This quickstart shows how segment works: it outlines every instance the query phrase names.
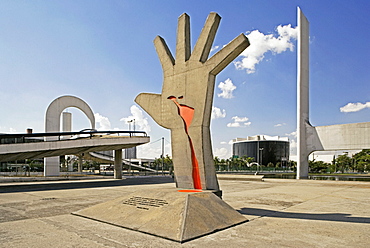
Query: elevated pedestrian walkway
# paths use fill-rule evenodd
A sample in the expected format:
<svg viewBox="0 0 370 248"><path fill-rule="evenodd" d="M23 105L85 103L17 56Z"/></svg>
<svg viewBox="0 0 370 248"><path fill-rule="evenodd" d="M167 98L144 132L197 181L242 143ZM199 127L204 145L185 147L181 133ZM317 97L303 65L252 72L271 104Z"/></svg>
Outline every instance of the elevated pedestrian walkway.
<svg viewBox="0 0 370 248"><path fill-rule="evenodd" d="M68 132L46 133L22 134L0 134L0 162L22 160L65 155L72 154L86 154L90 152L125 149L144 144L149 142L150 138L145 132L139 131L93 131L89 132Z"/></svg>
<svg viewBox="0 0 370 248"><path fill-rule="evenodd" d="M105 163L114 163L114 157L106 154L104 154L97 152L91 152L87 154L87 158L91 160L97 160L98 162ZM125 159L122 159L122 163L127 166L130 166L139 169L153 172L157 172L157 171L146 166L141 166L143 165L133 163ZM86 159L86 156L85 157Z"/></svg>

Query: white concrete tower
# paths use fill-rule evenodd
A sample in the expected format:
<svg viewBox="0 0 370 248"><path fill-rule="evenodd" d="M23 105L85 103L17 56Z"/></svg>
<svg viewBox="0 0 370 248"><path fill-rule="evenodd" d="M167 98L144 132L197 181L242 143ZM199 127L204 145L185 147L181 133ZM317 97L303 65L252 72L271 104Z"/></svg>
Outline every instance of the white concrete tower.
<svg viewBox="0 0 370 248"><path fill-rule="evenodd" d="M301 179L308 178L308 160L307 137L307 128L306 128L309 124L309 23L307 19L304 15L298 6L297 12L298 20L298 40L297 48L298 46L297 55L297 98L297 179Z"/></svg>
<svg viewBox="0 0 370 248"><path fill-rule="evenodd" d="M62 115L62 123L63 123L62 127L62 131L65 132L71 132L72 130L72 113L67 112L63 112Z"/></svg>
<svg viewBox="0 0 370 248"><path fill-rule="evenodd" d="M304 179L308 178L308 158L309 154L315 151L359 150L370 148L370 122L345 124L322 126L312 126L309 121L309 24L302 12L298 7L298 45L297 58L298 56L297 67L297 127L297 179Z"/></svg>
<svg viewBox="0 0 370 248"><path fill-rule="evenodd" d="M72 113L67 112L63 112L62 115L62 131L65 132L71 132L72 130ZM68 165L68 170L69 172L73 172L73 165L74 164L70 163ZM66 136L63 136L63 139L68 139L72 136L70 135ZM65 156L66 161L67 160L67 156Z"/></svg>

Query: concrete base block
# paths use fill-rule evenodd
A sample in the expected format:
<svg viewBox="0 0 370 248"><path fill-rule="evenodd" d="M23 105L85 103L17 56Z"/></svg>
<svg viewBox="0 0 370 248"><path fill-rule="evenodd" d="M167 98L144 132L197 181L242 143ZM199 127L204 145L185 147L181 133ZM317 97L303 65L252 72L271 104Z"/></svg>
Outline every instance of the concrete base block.
<svg viewBox="0 0 370 248"><path fill-rule="evenodd" d="M159 190L153 190L139 191L126 196L122 197L81 210L72 214L141 232L161 237L179 242L183 242L233 226L247 221L247 219L210 191L192 192L180 192L176 189L163 189Z"/></svg>

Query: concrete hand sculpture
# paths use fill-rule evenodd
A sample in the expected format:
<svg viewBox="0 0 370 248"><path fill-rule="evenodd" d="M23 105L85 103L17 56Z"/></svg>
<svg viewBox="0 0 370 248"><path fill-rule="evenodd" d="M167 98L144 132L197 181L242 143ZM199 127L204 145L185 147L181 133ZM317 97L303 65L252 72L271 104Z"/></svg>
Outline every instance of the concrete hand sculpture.
<svg viewBox="0 0 370 248"><path fill-rule="evenodd" d="M241 34L215 54L208 59L214 38L221 18L217 13L210 13L192 52L190 46L190 23L188 14L184 14L179 17L177 34L176 55L176 61L173 57L163 38L157 36L154 41L155 47L162 66L164 78L162 94L142 93L137 96L135 100L160 126L171 130L172 154L177 187L191 189L219 190L214 165L210 134L210 122L214 91L215 77L245 49L250 45L245 35Z"/></svg>

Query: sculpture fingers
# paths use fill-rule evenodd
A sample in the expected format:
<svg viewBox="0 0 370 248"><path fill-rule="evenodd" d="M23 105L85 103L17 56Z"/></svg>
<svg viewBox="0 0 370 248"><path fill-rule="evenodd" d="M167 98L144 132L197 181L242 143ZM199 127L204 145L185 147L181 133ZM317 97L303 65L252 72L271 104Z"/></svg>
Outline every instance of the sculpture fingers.
<svg viewBox="0 0 370 248"><path fill-rule="evenodd" d="M221 18L217 13L210 13L203 28L199 37L192 53L190 59L191 60L199 61L203 63L207 61L212 45L218 28Z"/></svg>
<svg viewBox="0 0 370 248"><path fill-rule="evenodd" d="M213 68L210 73L213 75L217 75L220 72L230 63L246 49L250 44L248 38L243 34L241 34L233 40L224 47L218 52L209 59L205 64L208 66L208 65L212 65Z"/></svg>
<svg viewBox="0 0 370 248"><path fill-rule="evenodd" d="M183 63L189 59L191 50L190 47L190 21L189 16L185 13L179 17L178 22L177 34L176 53L176 64L181 63Z"/></svg>
<svg viewBox="0 0 370 248"><path fill-rule="evenodd" d="M161 120L161 106L162 108L161 96L160 94L146 93L141 93L135 98L135 102L147 112L159 125L162 125Z"/></svg>
<svg viewBox="0 0 370 248"><path fill-rule="evenodd" d="M162 37L158 36L154 39L154 43L157 53L158 57L162 66L164 76L166 76L171 73L172 70L175 63L175 61L165 41Z"/></svg>

